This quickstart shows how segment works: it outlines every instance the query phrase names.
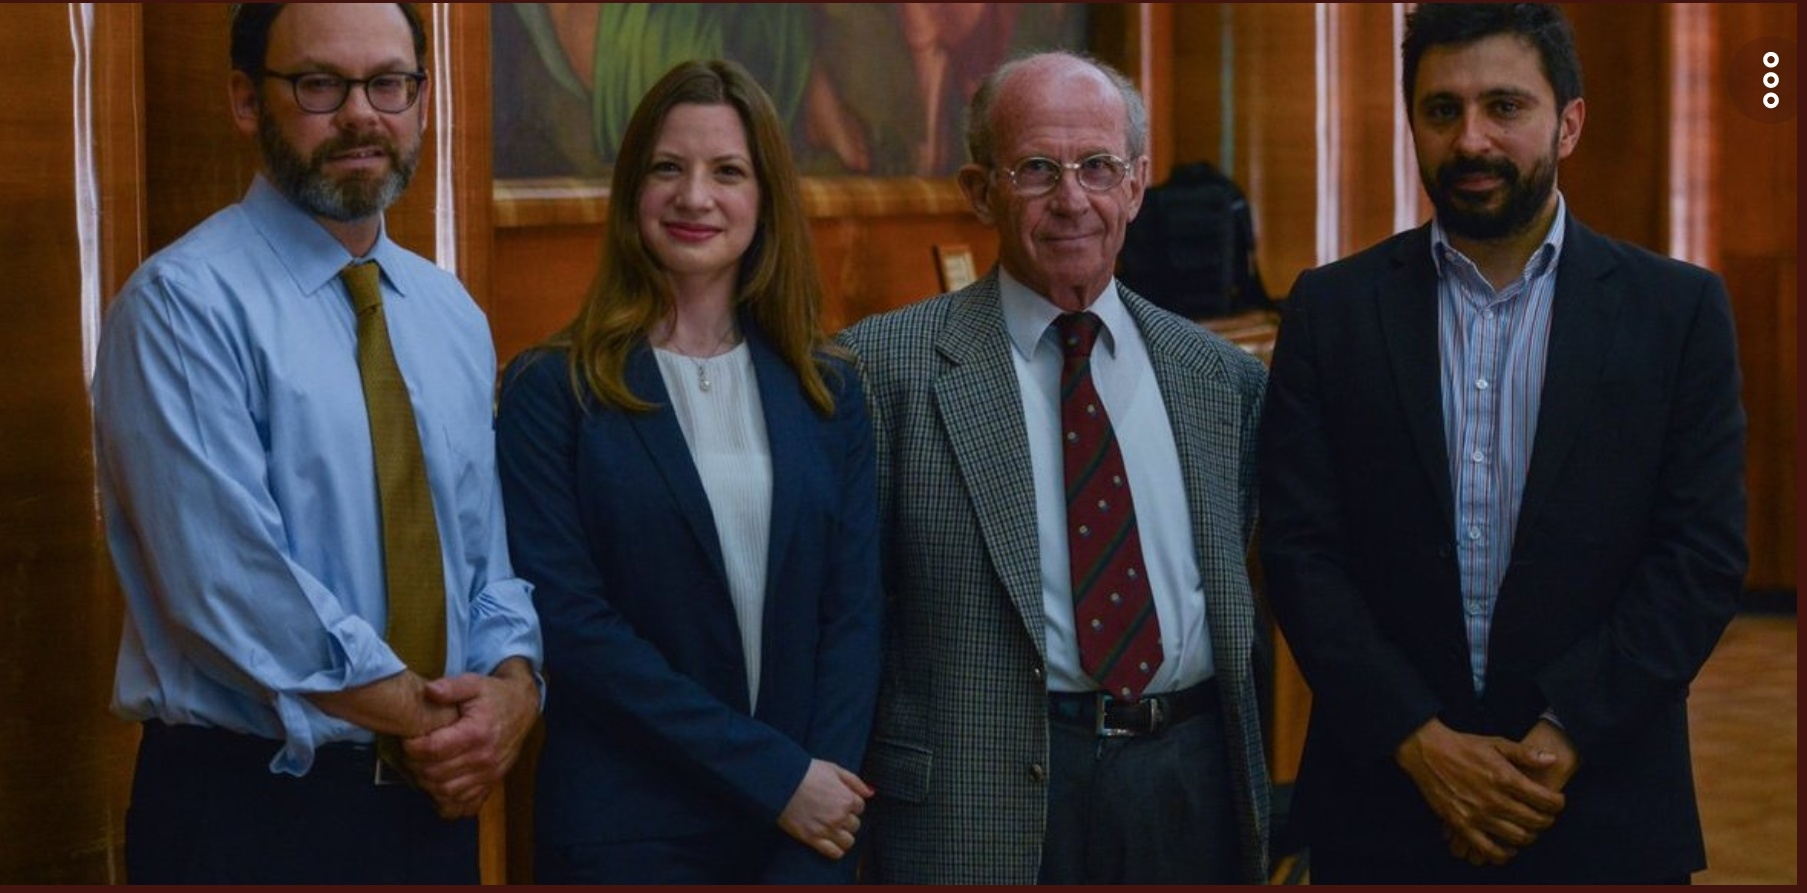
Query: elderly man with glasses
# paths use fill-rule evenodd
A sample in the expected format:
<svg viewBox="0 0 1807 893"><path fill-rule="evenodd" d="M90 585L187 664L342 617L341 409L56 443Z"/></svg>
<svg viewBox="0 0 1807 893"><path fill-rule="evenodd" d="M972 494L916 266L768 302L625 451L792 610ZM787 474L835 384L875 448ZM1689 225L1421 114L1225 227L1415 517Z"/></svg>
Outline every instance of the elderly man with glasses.
<svg viewBox="0 0 1807 893"><path fill-rule="evenodd" d="M967 288L862 321L840 337L861 361L877 432L888 614L878 719L863 776L879 791L869 814L870 874L892 883L1255 883L1264 880L1270 806L1256 695L1256 609L1245 559L1255 525L1255 436L1266 376L1260 363L1226 341L1124 289L1112 276L1127 226L1140 207L1149 174L1146 104L1123 75L1085 56L1056 51L1011 60L988 77L972 101L961 187L979 220L999 233L999 267Z"/></svg>

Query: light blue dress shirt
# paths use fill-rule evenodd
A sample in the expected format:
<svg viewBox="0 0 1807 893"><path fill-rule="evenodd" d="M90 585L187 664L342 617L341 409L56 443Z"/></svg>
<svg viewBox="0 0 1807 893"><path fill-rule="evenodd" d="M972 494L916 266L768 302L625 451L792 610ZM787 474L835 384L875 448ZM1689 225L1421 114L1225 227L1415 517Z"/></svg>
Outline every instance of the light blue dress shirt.
<svg viewBox="0 0 1807 893"><path fill-rule="evenodd" d="M111 306L102 332L92 388L100 491L108 541L127 607L116 672L113 710L123 718L209 726L281 740L271 771L305 774L323 742L371 740L370 732L321 712L304 696L374 683L404 669L383 638L386 600L374 465L356 353L356 321L338 271L354 259L330 234L259 176L240 203L217 213L140 267ZM447 673L487 673L513 655L540 667L540 637L529 584L514 576L508 557L493 438L494 349L485 317L456 278L390 241L385 232L368 256L381 264L386 319L416 415L440 534L448 611Z"/></svg>
<svg viewBox="0 0 1807 893"><path fill-rule="evenodd" d="M1090 361L1094 382L1115 431L1134 499L1138 531L1161 630L1164 659L1146 689L1153 694L1183 690L1215 675L1206 614L1206 603L1177 447L1146 344L1112 281L1088 307L1105 325ZM1073 611L1060 415L1060 380L1064 357L1051 324L1062 311L999 268L1001 305L1022 397L1034 481L1043 599L1046 616L1047 687L1053 691L1093 691L1101 687L1081 669Z"/></svg>

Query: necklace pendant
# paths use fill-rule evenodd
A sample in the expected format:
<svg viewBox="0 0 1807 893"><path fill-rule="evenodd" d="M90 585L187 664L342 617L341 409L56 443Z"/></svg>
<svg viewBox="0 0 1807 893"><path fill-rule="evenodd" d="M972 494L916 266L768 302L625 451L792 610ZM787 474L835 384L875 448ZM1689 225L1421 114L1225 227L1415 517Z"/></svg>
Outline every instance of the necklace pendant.
<svg viewBox="0 0 1807 893"><path fill-rule="evenodd" d="M712 387L712 383L705 368L698 366L698 384L700 391L706 393L710 391Z"/></svg>

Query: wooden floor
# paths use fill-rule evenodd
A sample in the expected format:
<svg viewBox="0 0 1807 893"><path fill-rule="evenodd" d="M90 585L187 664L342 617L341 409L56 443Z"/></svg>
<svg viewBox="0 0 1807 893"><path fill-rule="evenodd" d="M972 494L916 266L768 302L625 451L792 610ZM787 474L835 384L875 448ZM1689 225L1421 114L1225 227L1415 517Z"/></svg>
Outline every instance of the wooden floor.
<svg viewBox="0 0 1807 893"><path fill-rule="evenodd" d="M1708 851L1708 869L1694 876L1695 884L1795 884L1797 876L1797 828L1796 615L1745 614L1735 619L1694 685L1689 702L1696 777Z"/></svg>

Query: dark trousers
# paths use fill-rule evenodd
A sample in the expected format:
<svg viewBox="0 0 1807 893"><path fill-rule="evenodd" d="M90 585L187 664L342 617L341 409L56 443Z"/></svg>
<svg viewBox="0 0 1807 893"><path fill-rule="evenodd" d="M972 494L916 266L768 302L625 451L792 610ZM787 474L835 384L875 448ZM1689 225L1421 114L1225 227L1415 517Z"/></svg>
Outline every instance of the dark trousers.
<svg viewBox="0 0 1807 893"><path fill-rule="evenodd" d="M1472 866L1442 851L1430 854L1427 862L1423 853L1414 853L1411 860L1388 858L1372 849L1318 845L1309 850L1309 883L1316 885L1357 884L1367 886L1428 885L1439 886L1512 885L1520 886L1541 885L1617 884L1674 886L1691 884L1691 875L1667 876L1631 876L1609 879L1565 877L1546 871L1526 871L1522 862L1514 861L1502 866Z"/></svg>
<svg viewBox="0 0 1807 893"><path fill-rule="evenodd" d="M281 746L280 742L195 726L170 726L154 721L145 723L126 821L127 880L135 884L235 883L246 884L335 884L360 883L473 884L479 881L475 819L442 820L428 795L405 784L373 784L374 758L370 749L333 744L321 750L312 771L301 777L272 773L268 765Z"/></svg>
<svg viewBox="0 0 1807 893"><path fill-rule="evenodd" d="M1051 722L1048 812L1039 882L1045 884L1194 884L1239 882L1239 847L1229 767L1221 714L1213 712L1195 716L1152 735L1101 739L1092 729L1058 720Z"/></svg>
<svg viewBox="0 0 1807 893"><path fill-rule="evenodd" d="M651 839L581 845L541 845L535 855L535 882L539 884L650 884L749 885L761 883L763 872L773 850L783 842L764 832L756 834L720 833L664 839Z"/></svg>

